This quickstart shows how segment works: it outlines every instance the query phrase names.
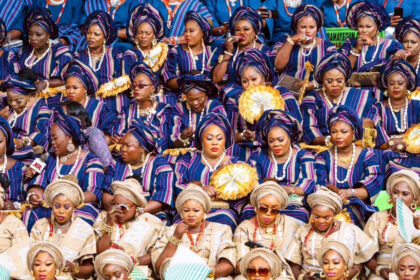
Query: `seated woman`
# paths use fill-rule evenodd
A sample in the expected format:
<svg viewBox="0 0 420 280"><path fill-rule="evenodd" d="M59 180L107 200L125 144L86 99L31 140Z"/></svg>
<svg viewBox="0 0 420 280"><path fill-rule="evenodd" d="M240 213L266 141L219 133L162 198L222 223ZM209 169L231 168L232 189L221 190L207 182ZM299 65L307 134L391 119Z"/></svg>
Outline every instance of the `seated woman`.
<svg viewBox="0 0 420 280"><path fill-rule="evenodd" d="M24 34L28 37L29 45L22 46L17 53L19 61L20 69L28 68L36 73L38 80L36 87L37 93L50 87L57 87L63 85L61 78L60 80L62 70L65 64L71 60L72 56L68 47L61 45L61 43L54 45L50 42L58 37L58 29L56 25L52 20L47 11L37 8L33 8L25 18L24 27Z"/></svg>
<svg viewBox="0 0 420 280"><path fill-rule="evenodd" d="M123 181L114 181L111 186L114 195L111 208L109 211L104 210L100 213L93 226L96 234L98 253L106 252L111 247L116 248L120 247L135 260L135 265L144 268L145 272L148 272L148 268L151 264L151 249L155 244L158 237L163 227L162 222L156 217L146 212L144 212L148 202L142 194L144 192L142 187L136 179L131 178ZM139 239L134 239L126 236L140 235L143 237ZM145 273L146 278L151 274Z"/></svg>
<svg viewBox="0 0 420 280"><path fill-rule="evenodd" d="M152 70L151 68L142 62L137 62L132 68L130 72L131 88L131 93L134 98L132 99L127 107L123 126L119 128L118 133L120 137L114 137L113 141L117 143L122 140L120 139L130 128L135 121L144 122L153 132L155 139L160 139L160 144L158 148L158 153L162 152L171 146L174 140L174 125L177 121L177 117L170 105L160 102L156 98L156 94L159 90L160 86L160 82L157 76Z"/></svg>
<svg viewBox="0 0 420 280"><path fill-rule="evenodd" d="M13 155L15 146L14 143L13 133L8 123L4 118L0 117L0 161L1 165L0 174L0 183L1 187L6 188L7 192L3 198L5 203L2 209L9 210L15 209L13 202L24 202L26 198L26 193L23 185L24 181L25 166L23 162L17 160L11 157Z"/></svg>
<svg viewBox="0 0 420 280"><path fill-rule="evenodd" d="M66 263L64 256L60 249L52 243L48 242L40 242L33 245L27 254L27 267L35 280L55 280L57 276L61 274L65 267Z"/></svg>
<svg viewBox="0 0 420 280"><path fill-rule="evenodd" d="M175 148L184 147L195 147L194 139L194 134L201 119L208 113L216 113L226 115L225 109L222 103L218 99L213 99L217 94L217 89L208 78L202 75L186 75L179 79L180 85L180 92L185 95L185 100L179 102L174 106L179 116L178 123L176 124L176 134L178 135L173 145Z"/></svg>
<svg viewBox="0 0 420 280"><path fill-rule="evenodd" d="M157 151L157 140L150 129L141 122L134 122L131 128L124 136L122 140L121 153L121 157L114 160L109 167L105 175L104 189L108 192L104 197L104 202L105 206L109 207L110 198L109 194L112 193L112 183L115 181L122 181L131 176L135 176L139 180L142 187L142 192L148 202L144 208L144 212L154 214L163 219L168 219L167 215L161 211L172 209L173 203L175 176L173 170L169 164Z"/></svg>
<svg viewBox="0 0 420 280"><path fill-rule="evenodd" d="M280 186L274 182L269 181L255 187L251 194L250 198L251 204L255 210L256 216L239 224L235 231L233 239L236 246L236 270L242 272L243 262L247 254L251 249L245 244L250 241L256 243L275 253L278 257L282 258L293 238L293 236L300 224L297 220L281 213L282 209L285 209L290 203L287 192ZM277 268L285 271L287 275L293 277L292 272L287 262L283 262L283 268Z"/></svg>
<svg viewBox="0 0 420 280"><path fill-rule="evenodd" d="M115 278L123 280L127 280L131 279L130 274L134 268L133 261L130 256L121 249L116 249L112 248L103 252L96 257L94 265L96 273L103 279L113 279Z"/></svg>
<svg viewBox="0 0 420 280"><path fill-rule="evenodd" d="M249 163L257 168L260 183L269 180L273 180L279 184L287 193L292 201L282 213L307 223L309 219L309 213L303 206L303 197L313 192L315 188L315 159L311 152L301 149L297 145L302 135L302 130L298 121L289 114L280 110L269 110L264 113L257 122L257 138L262 145L261 148L254 152L249 159Z"/></svg>
<svg viewBox="0 0 420 280"><path fill-rule="evenodd" d="M223 46L219 48L214 58L218 60L212 71L212 80L216 83L221 83L225 82L229 83L233 82L235 77L233 64L234 64L239 54L248 49L257 49L264 53L268 54L271 49L257 38L262 34L263 22L261 16L253 9L249 7L242 7L237 9L229 21L229 30L231 37L226 40Z"/></svg>
<svg viewBox="0 0 420 280"><path fill-rule="evenodd" d="M239 98L244 91L253 86L272 86L275 82L275 75L272 69L272 65L267 55L256 49L248 49L240 54L234 62L235 83L232 83L223 89L222 98L223 98L228 117L232 122L235 133L235 142L239 145L235 145L234 154L240 157L241 160L247 160L254 149L261 144L256 140L255 129L256 125L248 122L239 114ZM300 123L302 119L298 103L292 93L285 88L281 87L276 87L279 91L285 103L285 110L292 114Z"/></svg>
<svg viewBox="0 0 420 280"><path fill-rule="evenodd" d="M417 46L420 42L420 22L415 19L407 19L398 24L395 30L395 37L403 46L403 51L398 51L394 56L394 58L406 60L415 70L416 75L418 78L417 83L415 88L420 87L420 65L419 61L420 55L420 48Z"/></svg>
<svg viewBox="0 0 420 280"><path fill-rule="evenodd" d="M35 173L32 169L27 169L26 176L33 179L28 186L28 199L31 204L33 209L25 212L23 219L29 231L37 220L49 216L50 210L41 206L44 190L48 185L56 179L60 179L69 174L76 176L80 186L83 190L86 204L80 209L76 211L79 216L92 225L98 214L97 208L102 199L102 186L104 178L103 166L99 158L91 152L82 149L82 146L85 142L85 138L81 128L81 123L77 118L66 115L61 107L56 107L54 112L50 134L53 151L48 157L45 168L34 179Z"/></svg>
<svg viewBox="0 0 420 280"><path fill-rule="evenodd" d="M190 11L184 16L185 31L184 35L186 43L175 47L170 50L162 72L165 85L171 90L175 92L179 92L179 78L186 74L197 74L199 73L208 76L210 79L210 73L212 66L212 58L215 51L211 44L211 27L208 21L198 12ZM176 95L180 98L179 94Z"/></svg>
<svg viewBox="0 0 420 280"><path fill-rule="evenodd" d="M19 67L18 60L16 54L12 51L7 50L2 48L0 51L0 81L3 82L8 76L19 72ZM1 47L7 43L8 39L8 34L6 25L2 18L1 20L0 18L0 47Z"/></svg>
<svg viewBox="0 0 420 280"><path fill-rule="evenodd" d="M202 187L203 189L213 200L217 200L216 190L213 186L209 185L212 174L219 168L226 164L238 162L238 158L230 155L233 142L233 134L230 122L224 115L213 113L208 113L200 122L195 133L195 141L197 150L178 157L175 167L175 172L177 179L175 196L177 195L191 183ZM208 221L216 222L228 225L234 230L237 224L237 218L245 203L245 200L229 201L229 209L224 208L211 210L208 216ZM180 220L176 216L175 221Z"/></svg>
<svg viewBox="0 0 420 280"><path fill-rule="evenodd" d="M376 145L381 149L395 151L396 153L385 152L383 157L385 161L389 157L395 157L397 152L399 157L406 157L415 156L404 153L406 145L402 138L407 129L416 124L420 123L420 101L416 100L409 100L410 91L414 91L416 87L417 76L413 68L406 62L402 60L392 60L381 69L379 80L379 87L385 91L387 98L377 105L380 115L380 121L377 126L378 134L376 141Z"/></svg>
<svg viewBox="0 0 420 280"><path fill-rule="evenodd" d="M331 137L332 148L317 155L315 168L317 180L316 186L334 186L339 194L343 201L350 199L352 204L347 208L350 212L352 221L362 227L367 219L368 214L374 210L370 207L380 190L382 185L383 175L381 172L378 159L372 149L367 149L356 146L355 141L361 140L363 136L363 132L362 121L351 108L339 105L333 108L330 113L328 119L328 125Z"/></svg>
<svg viewBox="0 0 420 280"><path fill-rule="evenodd" d="M248 252L243 258L240 264L240 271L243 278L234 278L237 279L262 280L278 280L295 279L292 277L287 276L287 269L291 269L282 255L277 255L271 251L265 248L255 248Z"/></svg>
<svg viewBox="0 0 420 280"><path fill-rule="evenodd" d="M14 133L15 152L13 156L18 159L29 160L35 157L33 147L37 146L41 146L43 150L48 150L48 135L50 127L50 112L43 98L39 99L32 96L36 90L36 84L37 78L35 73L28 69L20 70L18 77L9 76L1 85L2 90L7 92L5 107L1 113L8 121Z"/></svg>
<svg viewBox="0 0 420 280"><path fill-rule="evenodd" d="M322 245L322 246L319 250L318 257L318 261L322 268L320 275L322 279L331 280L345 280L349 279L349 270L353 265L353 255L346 244L341 241L330 240L326 240Z"/></svg>
<svg viewBox="0 0 420 280"><path fill-rule="evenodd" d="M324 240L330 240L339 241L348 244L352 256L355 260L355 265L348 268L350 279L362 272L363 264L369 261L379 249L373 240L354 224L336 220L334 217L342 212L343 205L342 200L339 195L323 187L321 187L318 191L308 196L307 202L312 211L310 222L298 228L292 241L284 257L290 262L294 275L296 279L309 279L322 270L322 262L319 262L320 253L320 249Z"/></svg>
<svg viewBox="0 0 420 280"><path fill-rule="evenodd" d="M52 213L51 218L43 218L37 221L34 225L31 232L31 240L33 244L40 241L48 241L58 246L63 253L65 264L64 271L68 277L87 278L93 274L93 258L96 253L96 242L93 228L86 222L73 212L84 205L85 198L82 190L77 183L74 182L75 178L70 174L49 184L45 190L44 196L46 204L52 209Z"/></svg>
<svg viewBox="0 0 420 280"><path fill-rule="evenodd" d="M415 280L420 278L420 246L415 244L395 244L392 255L392 270L400 279Z"/></svg>
<svg viewBox="0 0 420 280"><path fill-rule="evenodd" d="M376 4L371 1L362 1L352 4L348 11L346 21L350 28L358 31L358 37L354 39L347 39L340 49L340 52L348 57L354 70L358 70L363 66L376 60L389 58L398 50L402 49L402 45L397 40L380 38L378 34L390 25L390 17L383 7Z"/></svg>
<svg viewBox="0 0 420 280"><path fill-rule="evenodd" d="M363 118L364 126L374 127L374 124L379 122L379 115L375 106L376 100L372 96L370 91L366 89L362 89L346 87L346 83L351 74L351 66L350 62L346 56L339 53L335 53L324 58L317 67L314 75L315 79L322 87L321 89L312 91L306 94L302 101L301 107L303 118L303 138L306 143L314 145L327 145L330 132L327 124L328 116L333 108L337 106L344 105L355 110L359 118Z"/></svg>
<svg viewBox="0 0 420 280"><path fill-rule="evenodd" d="M235 254L235 249L232 240L232 233L230 228L226 225L210 222L206 220L206 214L210 213L211 205L211 200L208 194L202 188L191 186L181 192L176 200L176 209L181 216L183 221L182 223L168 227L161 235L152 252L152 260L155 270L158 275L163 275L171 259L174 255L179 245L185 246L203 258L212 271L213 279L233 279L229 276L234 272Z"/></svg>
<svg viewBox="0 0 420 280"><path fill-rule="evenodd" d="M389 266L392 260L391 257L392 247L397 245L399 243L404 243L404 240L400 233L396 218L396 201L398 197L414 212L416 209L420 200L420 181L419 177L414 171L408 170L401 170L391 175L387 180L386 189L391 199L393 207L390 209L381 211L373 214L369 219L364 228L365 233L372 238L379 248L379 252L368 265L371 272L369 279L371 280L378 279L388 279L388 275L392 272ZM420 225L416 224L416 228L420 228Z"/></svg>
<svg viewBox="0 0 420 280"><path fill-rule="evenodd" d="M322 28L324 21L324 14L316 7L312 5L300 5L295 11L292 18L291 27L294 35L282 38L272 49L276 53L275 62L275 69L298 79L303 80L307 72L304 66L305 62L309 62L316 68L324 56L336 51L335 46L330 42L317 37L317 32ZM313 72L309 77L309 83L306 89L308 91L318 88L318 83L313 78Z"/></svg>

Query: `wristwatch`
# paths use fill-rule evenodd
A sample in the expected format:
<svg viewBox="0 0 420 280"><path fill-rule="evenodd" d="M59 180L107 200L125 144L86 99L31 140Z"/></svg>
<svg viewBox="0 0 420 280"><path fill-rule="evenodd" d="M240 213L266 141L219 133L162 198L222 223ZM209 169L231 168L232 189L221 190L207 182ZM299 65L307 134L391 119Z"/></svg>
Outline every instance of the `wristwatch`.
<svg viewBox="0 0 420 280"><path fill-rule="evenodd" d="M170 243L171 243L176 246L180 245L182 242L182 240L175 237L176 236L171 236L168 241Z"/></svg>

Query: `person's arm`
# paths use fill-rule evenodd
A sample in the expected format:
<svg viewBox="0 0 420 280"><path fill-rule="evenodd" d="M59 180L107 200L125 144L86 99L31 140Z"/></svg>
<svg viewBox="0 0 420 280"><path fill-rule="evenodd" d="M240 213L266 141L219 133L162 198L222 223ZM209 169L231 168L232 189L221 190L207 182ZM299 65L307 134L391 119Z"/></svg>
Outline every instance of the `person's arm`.
<svg viewBox="0 0 420 280"><path fill-rule="evenodd" d="M10 40L17 40L22 38L22 32L19 30L13 29L8 32L8 38L10 38ZM9 41L8 43L10 43Z"/></svg>
<svg viewBox="0 0 420 280"><path fill-rule="evenodd" d="M303 34L296 34L291 37L287 37L289 38L284 43L278 50L275 59L275 69L277 70L281 70L285 68L289 61L292 50L294 45L305 40L305 35Z"/></svg>
<svg viewBox="0 0 420 280"><path fill-rule="evenodd" d="M299 279L298 278L301 272L301 266L296 264L292 262L289 262L289 264L293 273L293 274L295 277L295 279Z"/></svg>
<svg viewBox="0 0 420 280"><path fill-rule="evenodd" d="M216 279L220 277L225 277L232 274L234 270L234 268L232 264L226 259L222 258L219 262L214 268L214 278Z"/></svg>
<svg viewBox="0 0 420 280"><path fill-rule="evenodd" d="M149 201L144 209L144 211L148 213L155 214L161 211L164 205L162 202L156 201Z"/></svg>
<svg viewBox="0 0 420 280"><path fill-rule="evenodd" d="M124 39L128 39L127 33L126 32L126 28L121 28L123 29L119 29L118 32L118 38Z"/></svg>
<svg viewBox="0 0 420 280"><path fill-rule="evenodd" d="M67 261L67 265L65 269L71 272L72 276L76 278L87 279L91 277L94 271L94 266L92 262L92 259L90 259L83 261L82 265L77 266L72 263Z"/></svg>
<svg viewBox="0 0 420 280"><path fill-rule="evenodd" d="M223 48L225 50L220 53L223 57L222 61L215 66L212 71L212 79L214 83L219 83L223 82L223 78L226 73L227 73L229 64L234 54L234 48L233 39L229 38L225 41Z"/></svg>

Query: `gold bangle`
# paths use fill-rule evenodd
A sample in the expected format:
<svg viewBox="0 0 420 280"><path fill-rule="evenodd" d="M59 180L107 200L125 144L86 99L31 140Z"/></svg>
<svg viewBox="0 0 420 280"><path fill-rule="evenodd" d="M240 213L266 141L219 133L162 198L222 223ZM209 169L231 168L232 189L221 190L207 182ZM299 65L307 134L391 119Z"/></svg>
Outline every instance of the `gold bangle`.
<svg viewBox="0 0 420 280"><path fill-rule="evenodd" d="M76 264L72 273L74 275L79 273L80 271L80 267L77 263L77 266Z"/></svg>
<svg viewBox="0 0 420 280"><path fill-rule="evenodd" d="M103 222L101 228L102 233L105 234L112 234L114 229L114 226L110 226Z"/></svg>
<svg viewBox="0 0 420 280"><path fill-rule="evenodd" d="M383 267L379 265L375 268L375 274L380 277L381 277L380 272L380 271Z"/></svg>
<svg viewBox="0 0 420 280"><path fill-rule="evenodd" d="M176 246L180 245L182 242L182 240L175 237L176 236L171 236L168 241L170 243Z"/></svg>

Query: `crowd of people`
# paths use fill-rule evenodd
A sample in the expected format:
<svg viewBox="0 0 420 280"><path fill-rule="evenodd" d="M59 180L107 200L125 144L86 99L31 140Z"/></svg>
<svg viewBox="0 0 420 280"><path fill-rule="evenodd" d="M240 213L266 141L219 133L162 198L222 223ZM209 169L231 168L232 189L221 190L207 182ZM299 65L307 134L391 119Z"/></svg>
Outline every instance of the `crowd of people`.
<svg viewBox="0 0 420 280"><path fill-rule="evenodd" d="M0 0L0 279L206 279L295 279L299 280L320 279L420 279L420 148L420 6L417 0L282 0ZM228 199L215 179L226 166L248 168L245 174L226 174L242 195ZM252 120L249 106L257 107L260 113ZM273 98L270 104L258 105L269 93ZM385 208L378 202L381 197L388 198ZM252 180L251 190L243 193ZM253 95L246 104L245 96Z"/></svg>

